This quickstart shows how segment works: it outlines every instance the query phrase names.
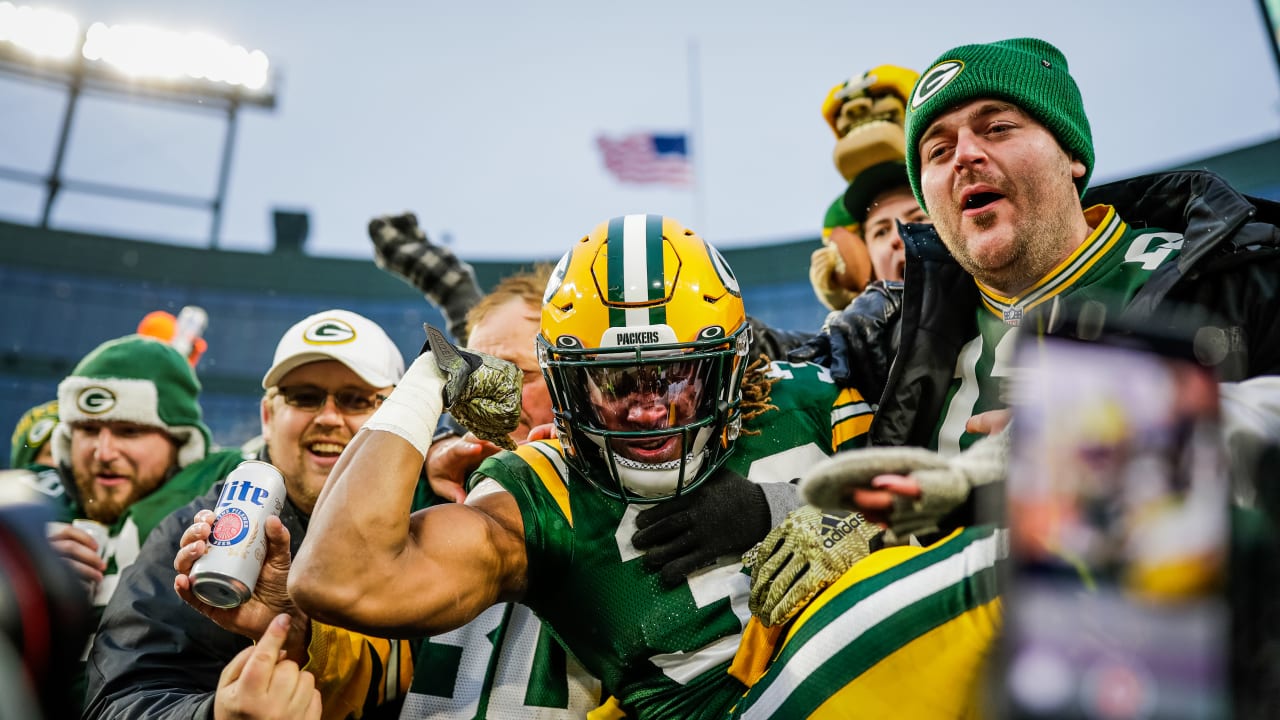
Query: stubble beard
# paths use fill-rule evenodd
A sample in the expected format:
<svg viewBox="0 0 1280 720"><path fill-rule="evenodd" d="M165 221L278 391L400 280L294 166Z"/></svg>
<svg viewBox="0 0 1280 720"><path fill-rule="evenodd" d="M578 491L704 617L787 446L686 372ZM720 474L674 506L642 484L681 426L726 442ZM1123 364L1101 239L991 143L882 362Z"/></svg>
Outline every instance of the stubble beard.
<svg viewBox="0 0 1280 720"><path fill-rule="evenodd" d="M148 484L135 477L130 480L127 493L122 497L117 494L107 492L97 484L94 474L76 472L75 482L79 495L82 510L89 519L108 525L114 524L130 506L148 495L161 485L165 478L160 478Z"/></svg>
<svg viewBox="0 0 1280 720"><path fill-rule="evenodd" d="M1052 240L1067 226L1061 207L1056 207L1046 212L1023 215L1011 228L1011 238L997 251L980 260L969 251L969 244L959 227L951 228L938 227L939 235L957 262L968 273L984 285L1007 297L1014 297L1048 274L1064 257L1058 244ZM971 222L977 231L986 231L996 226L999 218L995 211L975 215ZM1044 207L1033 202L1031 207Z"/></svg>

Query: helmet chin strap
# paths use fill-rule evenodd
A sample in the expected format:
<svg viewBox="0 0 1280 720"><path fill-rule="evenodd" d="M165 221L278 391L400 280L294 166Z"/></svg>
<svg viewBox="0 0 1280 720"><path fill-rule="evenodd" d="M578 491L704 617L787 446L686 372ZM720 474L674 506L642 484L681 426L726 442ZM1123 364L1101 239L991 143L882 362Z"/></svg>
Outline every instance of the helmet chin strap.
<svg viewBox="0 0 1280 720"><path fill-rule="evenodd" d="M612 453L618 477L625 491L643 497L664 497L674 494L681 483L681 462L679 458L659 463L642 463L615 453ZM707 456L706 444L711 434L710 430L704 427L699 429L692 442L693 450L684 458L683 484L686 488L693 484Z"/></svg>
<svg viewBox="0 0 1280 720"><path fill-rule="evenodd" d="M680 484L681 476L680 463L679 459L658 464L644 464L620 457L616 457L617 472L625 490L641 497L662 497L674 494ZM694 455L687 455L683 476L686 487L692 483L705 458L705 451Z"/></svg>

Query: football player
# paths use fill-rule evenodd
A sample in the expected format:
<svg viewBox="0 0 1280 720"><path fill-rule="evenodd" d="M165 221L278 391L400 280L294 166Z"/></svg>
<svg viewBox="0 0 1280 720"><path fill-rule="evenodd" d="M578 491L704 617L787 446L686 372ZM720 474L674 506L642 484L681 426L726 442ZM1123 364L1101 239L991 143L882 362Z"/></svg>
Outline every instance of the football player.
<svg viewBox="0 0 1280 720"><path fill-rule="evenodd" d="M295 560L290 576L290 594L314 617L365 630L409 629L433 635L460 626L499 600L519 600L536 611L631 717L724 717L748 688L741 676L729 672L746 619L749 580L738 557L727 557L672 587L646 565L632 541L637 514L654 504L713 490L725 471L759 482L789 482L819 459L860 443L872 411L855 389L839 390L819 366L751 362L750 332L738 283L720 253L674 219L635 214L609 220L581 239L557 266L544 298L538 348L551 395L558 439L531 443L484 461L465 502L409 514L409 501L438 414L446 404L460 420L468 403L480 404L471 387L498 372L489 359L449 347L439 334L343 456L311 519L310 541Z"/></svg>

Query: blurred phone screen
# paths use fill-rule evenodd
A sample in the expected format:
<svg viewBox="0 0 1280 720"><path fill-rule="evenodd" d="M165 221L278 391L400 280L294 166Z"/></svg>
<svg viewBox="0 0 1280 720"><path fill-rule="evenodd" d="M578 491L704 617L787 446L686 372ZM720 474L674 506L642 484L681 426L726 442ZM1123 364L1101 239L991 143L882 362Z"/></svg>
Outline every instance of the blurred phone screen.
<svg viewBox="0 0 1280 720"><path fill-rule="evenodd" d="M1219 444L1217 383L1213 373L1189 360L1136 347L1048 337L1022 341L1015 352L1017 374L1011 389L1014 424L1007 502L1012 561L1002 662L1003 715L1020 718L1216 718L1230 715L1227 679L1229 617L1225 593L1228 540L1228 483Z"/></svg>

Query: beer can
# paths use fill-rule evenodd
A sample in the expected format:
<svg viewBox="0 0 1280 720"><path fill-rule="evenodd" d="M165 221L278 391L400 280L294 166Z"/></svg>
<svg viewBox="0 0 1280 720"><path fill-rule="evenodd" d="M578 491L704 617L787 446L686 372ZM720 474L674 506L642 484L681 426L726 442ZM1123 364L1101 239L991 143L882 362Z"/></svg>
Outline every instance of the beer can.
<svg viewBox="0 0 1280 720"><path fill-rule="evenodd" d="M286 495L284 480L279 470L269 463L249 459L238 465L226 478L216 507L206 554L195 562L190 573L193 594L207 604L221 608L235 608L250 598L266 556L265 520L270 516L280 514Z"/></svg>
<svg viewBox="0 0 1280 720"><path fill-rule="evenodd" d="M71 526L82 530L91 536L97 544L97 551L100 559L105 559L107 554L107 545L109 538L109 530L107 526L99 522L87 519L77 518L72 521Z"/></svg>

